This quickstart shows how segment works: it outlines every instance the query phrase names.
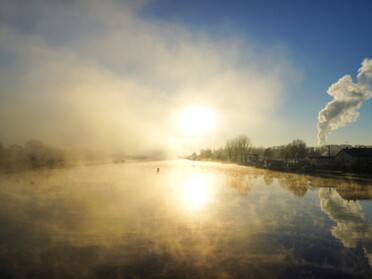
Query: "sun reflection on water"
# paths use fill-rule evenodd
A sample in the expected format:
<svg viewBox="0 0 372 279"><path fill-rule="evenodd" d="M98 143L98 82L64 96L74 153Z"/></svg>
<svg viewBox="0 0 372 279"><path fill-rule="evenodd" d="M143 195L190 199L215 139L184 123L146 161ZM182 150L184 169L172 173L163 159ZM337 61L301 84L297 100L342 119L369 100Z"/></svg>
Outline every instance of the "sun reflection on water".
<svg viewBox="0 0 372 279"><path fill-rule="evenodd" d="M180 200L182 204L186 209L194 211L202 208L213 200L214 192L212 186L213 181L211 177L207 175L199 174L191 175L186 177L180 182L179 187Z"/></svg>

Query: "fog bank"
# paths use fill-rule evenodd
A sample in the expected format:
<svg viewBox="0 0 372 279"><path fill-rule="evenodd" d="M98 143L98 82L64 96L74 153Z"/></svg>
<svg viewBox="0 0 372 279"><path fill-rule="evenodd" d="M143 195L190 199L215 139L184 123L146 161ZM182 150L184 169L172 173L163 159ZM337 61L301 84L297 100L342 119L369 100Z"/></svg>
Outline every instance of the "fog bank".
<svg viewBox="0 0 372 279"><path fill-rule="evenodd" d="M63 147L101 149L112 151L124 151L130 154L157 153L175 154L180 150L191 150L201 146L205 142L221 144L218 140L249 130L253 132L256 126L270 124L274 109L283 99L284 79L294 74L280 48L268 48L259 51L249 44L248 40L236 37L220 38L178 23L165 22L158 19L146 18L141 11L148 1L67 1L2 1L0 16L0 100L0 142L7 144L17 143L22 144L31 139L37 139ZM173 120L178 111L193 104L208 106L217 112L217 128L202 137L189 138L179 133Z"/></svg>

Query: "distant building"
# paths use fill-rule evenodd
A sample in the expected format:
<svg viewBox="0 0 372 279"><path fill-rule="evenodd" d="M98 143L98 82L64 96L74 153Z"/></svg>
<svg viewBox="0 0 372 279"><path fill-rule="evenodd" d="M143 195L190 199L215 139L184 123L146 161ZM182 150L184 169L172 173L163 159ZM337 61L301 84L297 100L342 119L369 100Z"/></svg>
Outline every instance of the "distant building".
<svg viewBox="0 0 372 279"><path fill-rule="evenodd" d="M330 168L334 165L334 161L335 157L329 156L309 156L310 161L310 165L315 168L326 169Z"/></svg>
<svg viewBox="0 0 372 279"><path fill-rule="evenodd" d="M360 169L372 171L372 148L345 148L340 151L336 156L309 156L311 166L315 168L322 169L352 169L356 170Z"/></svg>
<svg viewBox="0 0 372 279"><path fill-rule="evenodd" d="M350 148L348 149L344 149L339 152L335 157L335 161L337 165L346 168L371 168L371 172L372 170L372 148Z"/></svg>

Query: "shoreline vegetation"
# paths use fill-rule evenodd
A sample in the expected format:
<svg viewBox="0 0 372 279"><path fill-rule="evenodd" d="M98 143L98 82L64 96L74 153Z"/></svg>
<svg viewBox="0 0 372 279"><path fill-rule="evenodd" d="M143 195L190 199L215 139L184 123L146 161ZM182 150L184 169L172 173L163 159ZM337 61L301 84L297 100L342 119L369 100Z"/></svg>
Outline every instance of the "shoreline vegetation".
<svg viewBox="0 0 372 279"><path fill-rule="evenodd" d="M31 170L56 169L59 168L69 168L79 166L84 166L106 164L114 163L115 164L119 164L127 162L138 162L160 160L164 160L165 154L161 152L153 151L143 155L134 155L121 152L112 153L88 149L68 149L62 148L45 143L39 140L32 139L22 145L16 144L5 146L0 142L0 173L9 173L26 171Z"/></svg>
<svg viewBox="0 0 372 279"><path fill-rule="evenodd" d="M149 160L149 158L145 156L133 156L122 153L109 154L102 152L87 150L82 150L64 149L44 143L38 140L31 140L22 145L11 145L7 147L3 146L0 142L0 173L9 173L26 171L31 170L39 170L48 169L67 168L84 165L94 165L112 163L123 163L127 161L142 161Z"/></svg>
<svg viewBox="0 0 372 279"><path fill-rule="evenodd" d="M183 159L195 161L209 161L223 163L231 163L244 166L248 166L279 171L297 173L304 173L323 177L338 176L353 178L367 178L372 179L372 168L358 168L358 166L352 166L348 168L340 168L336 166L329 168L318 168L311 164L309 157L333 156L345 148L353 148L353 146L344 144L340 145L332 145L317 147L308 147L303 140L296 139L286 145L267 147L254 147L247 135L242 134L234 138L226 141L225 146L214 149L209 148L201 149L198 154L195 152ZM144 156L131 156L124 153L109 154L101 152L95 152L87 150L68 150L46 144L38 140L31 140L22 145L11 145L5 148L0 142L0 173L6 173L46 169L67 168L84 165L94 165L112 163L116 164L121 163L137 161L148 161L159 160L159 158L151 158ZM358 147L371 148L370 146L356 146Z"/></svg>
<svg viewBox="0 0 372 279"><path fill-rule="evenodd" d="M291 142L285 145L266 147L257 147L253 146L248 136L243 133L235 138L227 140L225 146L214 149L209 148L201 149L199 153L194 152L185 158L194 161L211 161L225 163L232 163L240 165L249 166L279 171L304 173L312 175L325 176L332 176L359 177L372 178L372 161L367 165L361 166L358 161L351 163L347 166L339 164L331 164L323 166L319 166L313 163L310 158L334 158L341 150L356 148L361 148L370 149L372 146L360 145L339 144L327 145L316 147L308 147L304 141L300 139L295 139Z"/></svg>

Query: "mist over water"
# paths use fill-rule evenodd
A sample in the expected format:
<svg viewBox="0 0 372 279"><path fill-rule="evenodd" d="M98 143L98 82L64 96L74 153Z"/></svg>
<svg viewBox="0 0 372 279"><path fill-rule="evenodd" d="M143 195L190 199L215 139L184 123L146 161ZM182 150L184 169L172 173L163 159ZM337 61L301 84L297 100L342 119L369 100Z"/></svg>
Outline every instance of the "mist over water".
<svg viewBox="0 0 372 279"><path fill-rule="evenodd" d="M306 122L306 116L294 117L301 106L302 96L290 97L302 75L293 65L300 65L306 55L292 65L295 54L276 36L257 41L249 38L247 33L237 30L214 32L197 24L185 24L148 13L153 0L69 0L2 0L0 6L0 278L94 278L338 278L371 278L372 252L372 187L370 178L335 177L317 168L310 175L290 173L290 171L310 171L305 156L321 154L322 148L307 147L303 140L295 139L285 146L281 140L300 132L295 129ZM318 115L318 141L322 146L331 132L357 119L363 102L371 98L372 59L364 59L355 81L347 74L326 91L333 98ZM272 166L289 172L279 172L231 164ZM350 163L350 170L363 171L369 167L367 162ZM197 160L220 160L227 164L171 159L185 157ZM212 8L211 14L215 19L217 9ZM265 46L271 42L281 42L277 45ZM260 145L282 144L266 148Z"/></svg>
<svg viewBox="0 0 372 279"><path fill-rule="evenodd" d="M371 186L362 181L323 178L214 163L202 163L178 160L171 161L114 165L110 164L68 169L1 175L0 184L0 201L2 208L0 215L0 274L2 278L28 278L32 277L63 278L152 278L157 276L169 278L195 277L200 278L278 278L300 278L310 274L342 278L353 276L369 279L370 267L368 260L370 253L372 207L364 207L357 199L372 199ZM343 201L351 197L357 200Z"/></svg>

